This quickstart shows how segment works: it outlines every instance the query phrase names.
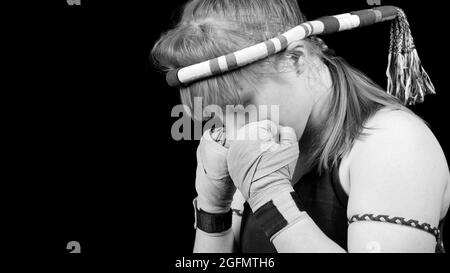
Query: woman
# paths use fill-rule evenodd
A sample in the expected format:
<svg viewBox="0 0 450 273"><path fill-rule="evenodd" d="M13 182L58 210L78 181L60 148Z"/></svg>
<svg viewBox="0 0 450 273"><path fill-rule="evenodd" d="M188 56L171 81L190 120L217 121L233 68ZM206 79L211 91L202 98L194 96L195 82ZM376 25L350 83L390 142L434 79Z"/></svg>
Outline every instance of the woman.
<svg viewBox="0 0 450 273"><path fill-rule="evenodd" d="M445 157L439 144L424 122L403 106L398 99L388 94L364 75L333 54L321 39L313 37L292 42L282 52L233 71L198 81L180 88L182 103L192 108L194 98L202 97L204 105L245 105L279 107L279 126L271 115L262 115L243 124L234 124L231 120L246 113L227 110L222 117L226 130L226 142L222 128L205 132L197 151L198 165L196 183L197 230L194 251L201 252L344 252L443 252L441 229L450 203L449 172ZM163 35L153 48L152 55L157 64L166 69L176 69L221 56L272 38L306 21L295 0L193 0L186 4L180 23ZM231 227L230 210L236 187L246 201L242 215L239 211L233 215L233 227ZM248 137L248 132L257 132L257 139Z"/></svg>

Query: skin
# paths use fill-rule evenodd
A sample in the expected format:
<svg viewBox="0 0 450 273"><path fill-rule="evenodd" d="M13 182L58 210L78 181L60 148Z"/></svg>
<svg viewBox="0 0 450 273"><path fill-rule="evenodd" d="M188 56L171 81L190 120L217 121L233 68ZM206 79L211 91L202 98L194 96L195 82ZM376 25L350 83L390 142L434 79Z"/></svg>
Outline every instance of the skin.
<svg viewBox="0 0 450 273"><path fill-rule="evenodd" d="M415 219L436 226L446 214L450 203L450 182L448 166L442 150L434 135L422 121L408 113L383 109L376 113L365 125L376 130L365 129L368 136L357 140L349 153L345 155L339 168L339 177L343 188L349 197L347 217L362 213L378 213ZM331 79L328 69L318 58L309 52L303 41L291 43L285 54L285 64L288 69L278 74L276 79L269 77L263 80L258 88L258 93L251 103L257 105L280 105L280 125L293 127L299 139L300 155L294 175L293 181L297 181L308 171L303 167L307 154L302 152L309 144L312 138L305 129L307 124L313 128L322 123L326 118L324 109L331 90ZM348 230L348 252L434 252L436 244L434 236L421 230L392 224L364 221L351 224ZM274 239L273 243L279 252L346 252L322 232L311 219L293 224ZM239 219L234 219L234 230L212 235L197 231L194 252L232 252L234 239L239 230ZM263 119L271 117L259 117Z"/></svg>

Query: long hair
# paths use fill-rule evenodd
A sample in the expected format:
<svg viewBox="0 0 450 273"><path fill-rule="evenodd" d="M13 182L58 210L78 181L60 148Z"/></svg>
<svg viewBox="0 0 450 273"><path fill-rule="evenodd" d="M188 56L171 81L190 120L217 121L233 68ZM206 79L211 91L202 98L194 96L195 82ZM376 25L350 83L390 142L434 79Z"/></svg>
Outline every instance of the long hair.
<svg viewBox="0 0 450 273"><path fill-rule="evenodd" d="M164 70L179 68L200 62L236 51L274 37L307 20L301 11L296 0L191 0L185 6L179 23L172 29L163 34L153 47L151 54L156 66ZM313 53L320 57L329 69L333 84L331 98L327 109L329 118L318 132L307 164L312 166L317 165L319 171L337 164L338 160L350 150L355 140L362 135L362 130L366 121L378 110L385 107L406 110L396 98L388 94L362 73L348 64L342 58L328 54L322 41L316 38L306 40ZM192 110L194 97L202 97L203 105L245 105L257 91L256 85L265 71L273 71L283 52L266 59L227 73L202 80L180 88L181 102Z"/></svg>

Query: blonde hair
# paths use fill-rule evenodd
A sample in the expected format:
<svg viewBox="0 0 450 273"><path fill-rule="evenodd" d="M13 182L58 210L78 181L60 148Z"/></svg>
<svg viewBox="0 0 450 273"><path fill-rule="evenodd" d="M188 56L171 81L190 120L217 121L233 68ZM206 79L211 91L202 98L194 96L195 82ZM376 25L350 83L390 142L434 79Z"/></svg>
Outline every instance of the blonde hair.
<svg viewBox="0 0 450 273"><path fill-rule="evenodd" d="M185 6L179 23L172 29L163 34L153 47L151 54L155 64L160 68L166 70L183 67L236 51L274 37L287 30L306 21L306 17L302 13L296 0L191 0ZM327 110L329 118L317 133L308 164L318 166L319 170L335 165L344 154L349 151L355 141L361 134L365 121L381 108L386 107L406 110L398 99L388 94L362 73L348 64L343 58L331 55L322 40L314 37L307 40L309 49L324 61L330 71L333 83L333 89ZM180 88L181 102L192 109L194 97L203 97L203 106L212 105L245 105L257 91L256 86L265 71L273 71L283 53L282 52L266 59L227 73L202 80Z"/></svg>

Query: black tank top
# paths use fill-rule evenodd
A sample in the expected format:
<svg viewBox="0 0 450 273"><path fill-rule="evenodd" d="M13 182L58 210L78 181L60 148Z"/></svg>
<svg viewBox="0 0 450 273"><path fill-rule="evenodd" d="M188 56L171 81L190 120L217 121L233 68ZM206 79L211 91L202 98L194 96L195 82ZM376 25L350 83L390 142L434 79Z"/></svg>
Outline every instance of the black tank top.
<svg viewBox="0 0 450 273"><path fill-rule="evenodd" d="M333 167L329 172L323 171L320 176L316 168L306 174L295 184L294 189L301 197L301 209L307 213L321 230L332 240L342 247L343 249L347 250L347 231L348 227L347 216L347 209L348 197L341 185L338 174L338 167ZM272 253L276 252L274 245L270 242L258 225L248 204L245 203L242 217L239 250L244 253ZM436 252L444 252L442 237L437 241ZM442 235L444 219L438 224Z"/></svg>

